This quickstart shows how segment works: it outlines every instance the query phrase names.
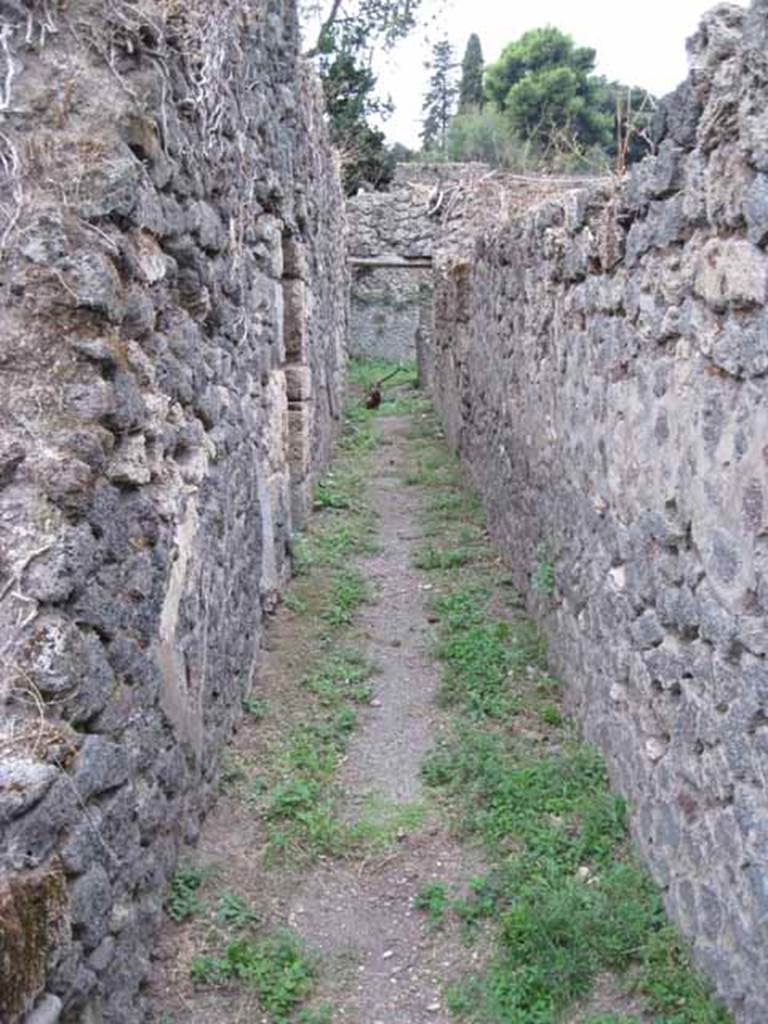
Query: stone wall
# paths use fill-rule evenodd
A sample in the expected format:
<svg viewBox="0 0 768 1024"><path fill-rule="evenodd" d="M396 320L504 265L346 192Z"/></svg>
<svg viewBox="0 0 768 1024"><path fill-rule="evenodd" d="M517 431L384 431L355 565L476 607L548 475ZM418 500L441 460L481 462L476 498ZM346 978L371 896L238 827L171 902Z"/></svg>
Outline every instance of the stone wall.
<svg viewBox="0 0 768 1024"><path fill-rule="evenodd" d="M473 474L521 589L527 591L547 630L556 667L567 684L571 708L607 757L615 784L629 799L638 847L665 891L668 910L694 942L696 954L741 1024L764 1024L768 1002L768 626L768 253L768 0L758 0L749 11L721 4L689 43L691 75L666 102L657 124L658 154L643 161L622 184L571 192L479 237L472 259L448 261L438 276L434 357L435 393L449 436Z"/></svg>
<svg viewBox="0 0 768 1024"><path fill-rule="evenodd" d="M1 5L0 118L0 619L0 1020L14 1024L36 1003L47 1020L83 1021L128 1024L144 1019L149 939L181 847L194 839L243 697L256 687L263 614L273 606L289 567L290 536L305 514L314 473L327 457L339 414L346 302L343 208L335 159L326 139L319 86L300 63L293 0L48 0L9 0Z"/></svg>
<svg viewBox="0 0 768 1024"><path fill-rule="evenodd" d="M402 261L431 259L439 254L441 259L467 251L482 225L490 225L538 197L560 190L562 186L547 179L525 178L496 171L483 164L429 164L409 163L399 164L388 192L362 192L348 200L348 254L355 260L394 258ZM353 266L350 296L349 350L351 355L421 363L426 359L431 332L432 274L421 266L379 267Z"/></svg>
<svg viewBox="0 0 768 1024"><path fill-rule="evenodd" d="M351 354L364 358L376 358L406 363L415 361L420 331L427 329L430 322L433 298L431 270L416 267L380 268L355 267L352 271L353 280L350 295L349 338Z"/></svg>

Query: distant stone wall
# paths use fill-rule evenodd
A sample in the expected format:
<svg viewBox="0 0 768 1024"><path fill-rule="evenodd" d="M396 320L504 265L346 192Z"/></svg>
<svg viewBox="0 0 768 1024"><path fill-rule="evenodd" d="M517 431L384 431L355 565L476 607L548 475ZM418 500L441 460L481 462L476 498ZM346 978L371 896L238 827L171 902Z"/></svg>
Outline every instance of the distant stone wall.
<svg viewBox="0 0 768 1024"><path fill-rule="evenodd" d="M19 1022L40 997L46 1020L132 1024L144 1019L151 932L181 847L195 839L242 698L257 686L261 625L287 574L291 534L306 512L314 475L325 460L338 422L344 359L346 288L343 208L336 163L326 137L319 86L299 61L295 5L289 0L142 0L70 0L65 4L9 1L2 8L0 176L0 692L0 1020Z"/></svg>
<svg viewBox="0 0 768 1024"><path fill-rule="evenodd" d="M562 190L562 185L542 179L527 179L494 171L482 163L434 164L399 163L389 192L362 192L348 200L348 254L354 258L379 258L396 257L407 261L466 252L481 225L498 223L511 210L530 203L534 198ZM431 332L432 274L426 269L406 266L395 269L353 268L348 346L351 355L426 363Z"/></svg>
<svg viewBox="0 0 768 1024"><path fill-rule="evenodd" d="M435 395L450 438L474 476L518 584L545 622L553 657L586 734L604 750L616 785L630 800L634 832L640 849L665 891L668 910L693 940L697 956L742 1024L764 1024L768 1002L768 282L768 0L758 0L750 9L719 5L690 42L691 76L666 103L658 123L658 155L643 161L619 187L603 186L564 195L480 236L471 258L447 260L438 274L434 344Z"/></svg>
<svg viewBox="0 0 768 1024"><path fill-rule="evenodd" d="M416 358L416 351L420 333L428 330L432 314L432 270L415 268L354 269L350 297L349 336L353 355L365 358L381 358L397 362L413 362Z"/></svg>

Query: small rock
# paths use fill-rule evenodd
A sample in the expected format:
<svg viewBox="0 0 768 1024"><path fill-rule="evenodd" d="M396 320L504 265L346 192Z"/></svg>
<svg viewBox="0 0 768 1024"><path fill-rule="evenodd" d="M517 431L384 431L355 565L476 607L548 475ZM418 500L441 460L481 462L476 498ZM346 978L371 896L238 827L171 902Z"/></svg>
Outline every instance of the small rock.
<svg viewBox="0 0 768 1024"><path fill-rule="evenodd" d="M386 950L382 955L382 959L387 959L391 958L394 954L394 951L390 949L391 950Z"/></svg>
<svg viewBox="0 0 768 1024"><path fill-rule="evenodd" d="M63 1006L61 999L52 994L48 993L43 996L33 1010L26 1018L25 1024L56 1024L60 1017Z"/></svg>
<svg viewBox="0 0 768 1024"><path fill-rule="evenodd" d="M659 761L665 755L667 748L667 743L662 739L655 737L651 737L646 742L645 747L648 758L654 763Z"/></svg>
<svg viewBox="0 0 768 1024"><path fill-rule="evenodd" d="M127 484L134 486L148 483L152 477L146 454L145 439L143 435L132 435L123 439L117 449L107 470L107 475L112 482Z"/></svg>
<svg viewBox="0 0 768 1024"><path fill-rule="evenodd" d="M427 1010L430 1012L437 1012L440 1010L441 1004L437 1001L428 1005Z"/></svg>
<svg viewBox="0 0 768 1024"><path fill-rule="evenodd" d="M35 762L19 757L9 757L0 766L0 824L5 824L24 813L41 799L48 790L59 773L58 769L53 766Z"/></svg>

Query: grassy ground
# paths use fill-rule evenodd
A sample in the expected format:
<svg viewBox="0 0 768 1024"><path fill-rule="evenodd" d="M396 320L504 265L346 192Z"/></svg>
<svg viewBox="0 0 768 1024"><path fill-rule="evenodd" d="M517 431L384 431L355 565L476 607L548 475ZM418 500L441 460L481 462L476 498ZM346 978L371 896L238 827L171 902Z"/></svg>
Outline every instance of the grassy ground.
<svg viewBox="0 0 768 1024"><path fill-rule="evenodd" d="M246 805L251 816L260 822L265 845L254 855L271 865L289 864L294 867L328 857L350 857L391 843L409 813L372 805L354 827L345 823L337 805L334 777L356 725L356 707L369 701L375 667L364 658L355 626L356 613L372 594L354 559L373 550L374 519L366 501L367 460L377 443L371 414L356 397L349 404L334 464L316 485L314 517L296 545L294 579L283 602L302 621L304 671L294 680L286 677L284 697L279 706L256 697L243 701L244 714L252 722L262 723L274 736L258 758L236 751L226 756L221 776L222 792ZM191 864L183 865L173 879L165 909L174 922L194 925L197 935L192 942L202 951L190 961L194 982L204 986L246 985L255 993L265 1020L275 1024L321 1024L332 1019L330 1008L301 1009L314 987L319 961L288 928L263 934L255 907L237 893L222 887L217 866ZM355 395L361 394L371 370L366 366L355 373Z"/></svg>
<svg viewBox="0 0 768 1024"><path fill-rule="evenodd" d="M468 493L458 466L446 449L436 419L424 413L414 422L414 470L404 483L432 491L426 531L440 541L427 543L417 557L417 565L434 571L435 654L443 663L442 701L454 711L454 731L431 755L423 767L425 779L440 797L459 835L482 838L492 869L473 881L470 899L454 899L447 887L436 882L420 894L417 904L437 928L450 914L459 916L470 944L481 928L492 928L496 941L490 964L482 973L457 980L448 993L449 1006L458 1018L482 1024L556 1024L588 999L596 980L608 973L617 977L633 1013L582 1016L583 1024L725 1024L729 1019L691 966L684 944L665 920L660 897L644 870L634 861L629 845L624 802L609 791L605 767L597 750L583 743L562 710L560 684L548 674L545 645L485 537L483 518L474 496Z"/></svg>
<svg viewBox="0 0 768 1024"><path fill-rule="evenodd" d="M413 460L402 485L428 494L423 543L413 562L429 579L435 654L442 666L441 702L454 722L422 766L431 797L462 842L482 842L488 869L460 893L438 878L419 892L414 904L435 931L459 929L468 947L494 945L486 967L454 980L445 998L456 1019L484 1024L728 1024L691 967L683 943L665 921L658 892L631 857L623 802L610 792L600 754L582 742L562 711L560 684L548 673L545 647L488 538L478 501L469 491L409 368L399 375L376 412L365 410L359 397L394 368L386 364L353 364L350 373L353 395L335 462L317 486L313 520L297 545L294 580L284 600L302 640L299 669L282 676L268 699L258 695L244 702L245 717L264 739L238 748L225 762L221 789L240 806L263 845L253 851L254 861L295 878L317 860L354 859L362 872L368 858L425 826L425 807L371 800L352 825L340 802L335 778L357 724L357 708L370 702L376 667L364 655L357 614L374 593L354 561L375 549L375 516L366 499L366 482L377 439L373 420L391 414L412 416ZM262 1020L277 1024L330 1024L335 1012L313 993L324 966L290 929L261 927L261 908L213 865L189 863L176 873L166 907L171 919L192 932L187 969L201 989L247 987L253 994ZM610 1009L590 1010L590 992L606 974L617 980ZM547 559L542 555L539 587L547 586Z"/></svg>

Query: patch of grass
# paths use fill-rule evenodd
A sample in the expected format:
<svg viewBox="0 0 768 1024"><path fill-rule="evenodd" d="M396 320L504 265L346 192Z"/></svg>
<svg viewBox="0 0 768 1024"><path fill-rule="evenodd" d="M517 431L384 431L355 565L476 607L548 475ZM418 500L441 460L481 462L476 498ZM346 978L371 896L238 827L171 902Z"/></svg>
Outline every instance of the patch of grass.
<svg viewBox="0 0 768 1024"><path fill-rule="evenodd" d="M427 570L448 570L460 567L467 564L473 558L473 553L470 549L463 547L443 549L430 545L414 556L414 564L416 568Z"/></svg>
<svg viewBox="0 0 768 1024"><path fill-rule="evenodd" d="M404 836L420 829L427 818L427 809L422 803L400 804L377 797L371 797L366 802L363 808L361 819L347 828L345 839L347 847L350 851L381 851L389 847Z"/></svg>
<svg viewBox="0 0 768 1024"><path fill-rule="evenodd" d="M339 570L333 576L327 607L323 613L323 619L333 627L351 626L354 614L368 598L369 592L367 581L360 571L353 567Z"/></svg>
<svg viewBox="0 0 768 1024"><path fill-rule="evenodd" d="M245 713L256 721L261 721L267 715L269 708L268 702L257 698L249 697L242 700L242 708Z"/></svg>
<svg viewBox="0 0 768 1024"><path fill-rule="evenodd" d="M455 459L444 454L434 455L429 451L419 459L416 466L405 476L404 480L405 486L418 486L430 488L452 488L457 486L461 481L460 469Z"/></svg>
<svg viewBox="0 0 768 1024"><path fill-rule="evenodd" d="M400 372L391 379L394 385L407 385L416 388L418 375L416 366L412 363L400 363L383 360L371 360L351 359L348 364L348 379L352 387L362 392L367 392L377 382L382 380L399 368Z"/></svg>
<svg viewBox="0 0 768 1024"><path fill-rule="evenodd" d="M449 906L449 898L447 888L443 883L433 883L419 891L414 901L415 908L426 912L431 926L436 928L441 925Z"/></svg>
<svg viewBox="0 0 768 1024"><path fill-rule="evenodd" d="M305 676L301 683L316 696L322 707L339 707L346 701L361 704L368 703L372 695L372 686L369 680L373 668L359 652L352 648L342 648L323 659L318 666Z"/></svg>
<svg viewBox="0 0 768 1024"><path fill-rule="evenodd" d="M226 889L218 897L215 914L215 918L218 923L233 928L240 929L248 927L257 921L257 915L244 898Z"/></svg>
<svg viewBox="0 0 768 1024"><path fill-rule="evenodd" d="M255 991L262 1009L272 1024L288 1024L297 1006L311 995L316 974L315 962L299 939L287 930L257 942L247 939L242 939L229 944L221 957L199 956L192 962L191 973L193 980L200 984L219 985L235 981L245 985Z"/></svg>
<svg viewBox="0 0 768 1024"><path fill-rule="evenodd" d="M537 564L531 580L533 590L545 596L552 596L555 592L555 570L551 555L546 544L542 543L537 546Z"/></svg>
<svg viewBox="0 0 768 1024"><path fill-rule="evenodd" d="M440 693L441 701L447 705L459 704L464 712L473 718L482 717L499 718L514 713L520 703L512 682L513 677L529 669L542 670L545 657L543 642L539 633L528 619L521 618L513 621L489 621L484 609L485 600L476 584L470 583L440 597L435 603L435 609L441 620L441 637L436 653L445 664Z"/></svg>
<svg viewBox="0 0 768 1024"><path fill-rule="evenodd" d="M713 1004L708 986L694 970L689 952L674 927L666 926L655 932L644 945L642 952L642 967L635 985L636 990L646 996L652 1012L663 1015L663 1024L730 1024L731 1018L723 1008Z"/></svg>
<svg viewBox="0 0 768 1024"><path fill-rule="evenodd" d="M201 904L198 892L208 874L205 869L188 866L179 868L172 877L170 891L166 901L166 910L168 914L175 922L180 923L190 918L201 910Z"/></svg>
<svg viewBox="0 0 768 1024"><path fill-rule="evenodd" d="M730 1020L693 969L676 932L667 925L660 896L646 873L635 864L629 843L624 802L610 791L605 764L597 751L580 740L562 712L560 684L546 673L546 646L502 568L489 571L477 505L472 509L457 480L442 472L447 463L436 451L438 433L429 418L418 425L419 463L408 482L433 489L425 524L442 542L427 548L417 563L439 573L433 610L438 620L437 655L443 663L440 699L454 710L454 731L442 739L423 765L424 780L441 798L459 833L482 839L491 866L487 876L474 880L467 898L451 900L438 880L420 895L418 906L436 920L455 915L470 941L481 921L491 922L497 940L486 970L450 986L445 1002L455 1015L478 1024L558 1024L566 1010L588 995L596 978L606 972L628 980L659 1024L725 1024ZM542 595L555 593L554 559L540 544L532 585ZM459 574L449 553L463 551ZM489 607L505 607L503 619L489 613Z"/></svg>

